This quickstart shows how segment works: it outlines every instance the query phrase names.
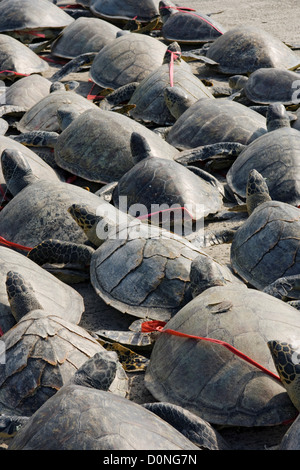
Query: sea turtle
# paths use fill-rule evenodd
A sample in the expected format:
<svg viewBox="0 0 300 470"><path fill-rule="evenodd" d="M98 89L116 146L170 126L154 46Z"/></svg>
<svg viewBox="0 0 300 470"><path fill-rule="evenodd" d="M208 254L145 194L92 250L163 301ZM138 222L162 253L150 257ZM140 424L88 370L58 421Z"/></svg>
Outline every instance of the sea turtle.
<svg viewBox="0 0 300 470"><path fill-rule="evenodd" d="M292 50L276 37L256 26L242 25L229 30L213 42L207 50L206 55L208 58L214 60L218 65L211 65L222 73L227 75L242 74L249 74L260 68L268 68L272 67L276 68L287 69L296 68L299 63L299 57ZM210 63L205 65L211 67Z"/></svg>
<svg viewBox="0 0 300 470"><path fill-rule="evenodd" d="M66 27L60 35L51 45L51 53L56 56L68 59L72 59L84 53L91 52L98 52L107 44L116 37L117 32L120 30L118 27L98 18L90 18L80 17Z"/></svg>
<svg viewBox="0 0 300 470"><path fill-rule="evenodd" d="M0 246L0 328L4 333L14 326L17 320L13 317L7 295L6 286L6 273L11 270L17 270L31 285L37 300L45 309L56 312L56 315L60 316L67 321L75 324L79 324L84 308L83 297L71 287L62 282L44 269L42 269L35 263L22 254L4 246Z"/></svg>
<svg viewBox="0 0 300 470"><path fill-rule="evenodd" d="M116 89L123 85L133 82L139 82L144 79L147 75L161 65L167 48L165 44L152 37L140 34L139 35L127 32L118 37L101 49L94 59L90 69L89 75L92 81L103 88L108 88Z"/></svg>
<svg viewBox="0 0 300 470"><path fill-rule="evenodd" d="M38 37L42 37L46 39L54 38L59 34L62 29L74 21L70 16L57 6L51 3L47 0L38 0L38 3L34 0L2 0L0 6L0 32L10 35L24 43L31 42Z"/></svg>
<svg viewBox="0 0 300 470"><path fill-rule="evenodd" d="M300 135L299 131L290 127L290 121L283 104L279 103L273 103L268 106L267 119L267 127L269 131L252 142L241 152L233 163L226 176L227 184L234 195L241 200L245 200L248 175L250 170L255 169L266 179L271 198L280 201L288 203L296 206L300 204L299 167L300 169Z"/></svg>
<svg viewBox="0 0 300 470"><path fill-rule="evenodd" d="M181 44L202 44L213 41L226 32L225 28L217 22L212 19L208 16L192 9L186 9L183 7L178 7L172 2L168 0L163 0L159 2L159 11L163 24L161 32L165 40L170 41L176 41Z"/></svg>
<svg viewBox="0 0 300 470"><path fill-rule="evenodd" d="M102 0L90 0L89 7L92 13L96 16L112 22L126 22L134 18L141 22L148 22L156 16L159 16L158 7L159 0L143 0L143 2L134 3L130 0L113 0L109 2Z"/></svg>
<svg viewBox="0 0 300 470"><path fill-rule="evenodd" d="M12 312L17 321L16 325L4 334L1 338L5 346L5 363L0 365L0 410L28 416L34 413L45 401L70 380L76 370L90 358L98 353L104 362L113 360L115 364L115 375L117 366L119 371L116 377L116 383L109 384L112 390L117 391L125 397L127 390L127 378L120 363L105 350L85 329L66 320L61 316L56 314L55 310L46 311L35 296L30 284L25 278L16 271L8 271L6 281L7 293ZM123 381L126 385L123 389Z"/></svg>
<svg viewBox="0 0 300 470"><path fill-rule="evenodd" d="M0 57L0 61L1 79L7 79L14 80L16 77L25 76L36 73L42 74L50 69L47 63L25 45L18 40L6 34L0 34L0 48L1 52Z"/></svg>
<svg viewBox="0 0 300 470"><path fill-rule="evenodd" d="M266 341L278 335L288 342L298 334L300 326L298 311L280 300L260 291L236 285L210 287L197 296L180 310L163 326L153 348L145 377L145 384L157 401L168 401L186 408L212 424L239 426L257 426L274 425L295 417L296 411L276 374L276 370L267 346ZM269 376L266 370L257 368L257 364L274 374ZM179 337L182 333L193 337ZM247 358L253 361L249 364Z"/></svg>

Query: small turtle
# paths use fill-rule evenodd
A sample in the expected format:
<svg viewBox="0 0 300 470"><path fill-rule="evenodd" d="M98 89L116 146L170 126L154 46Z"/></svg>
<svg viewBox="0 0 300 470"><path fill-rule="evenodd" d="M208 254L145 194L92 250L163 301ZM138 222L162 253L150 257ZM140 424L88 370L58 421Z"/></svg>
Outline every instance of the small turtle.
<svg viewBox="0 0 300 470"><path fill-rule="evenodd" d="M113 22L126 22L134 18L140 22L148 22L156 16L159 16L158 7L159 0L145 0L142 2L134 3L130 0L113 0L109 2L102 0L90 0L89 7L92 13L97 17Z"/></svg>
<svg viewBox="0 0 300 470"><path fill-rule="evenodd" d="M46 0L40 0L37 2L34 0L2 0L0 7L0 32L8 34L24 43L31 42L39 36L49 39L55 38L59 34L62 29L74 21L71 17L60 8Z"/></svg>
<svg viewBox="0 0 300 470"><path fill-rule="evenodd" d="M226 32L226 29L208 16L192 9L185 9L182 7L178 7L172 2L168 0L163 0L159 2L159 11L163 24L161 32L165 40L170 41L176 41L180 44L203 44L213 41Z"/></svg>
<svg viewBox="0 0 300 470"><path fill-rule="evenodd" d="M211 44L206 54L208 58L214 60L217 64L212 66L222 73L227 75L242 74L249 74L260 68L268 68L272 67L276 68L287 69L295 68L299 63L299 57L287 46L277 38L256 26L248 26L243 25L229 30L219 37ZM205 64L210 68L211 65Z"/></svg>
<svg viewBox="0 0 300 470"><path fill-rule="evenodd" d="M121 30L118 27L98 18L90 18L80 17L66 27L60 35L51 45L51 53L56 56L68 59L73 59L82 54L93 52L97 53L107 44L116 37L117 32Z"/></svg>
<svg viewBox="0 0 300 470"><path fill-rule="evenodd" d="M274 425L295 417L297 412L279 380L274 380L276 370L265 341L279 334L287 342L291 341L297 334L300 328L298 311L280 300L262 292L236 285L224 285L207 289L183 307L165 325L156 340L150 358L150 362L145 374L145 384L156 400L171 402L181 406L213 424L240 426L257 426ZM231 346L271 372L273 376L269 376L252 363L237 356ZM172 331L192 336L194 338L173 336ZM219 342L225 342L229 347L225 346ZM207 340L218 340L216 343Z"/></svg>

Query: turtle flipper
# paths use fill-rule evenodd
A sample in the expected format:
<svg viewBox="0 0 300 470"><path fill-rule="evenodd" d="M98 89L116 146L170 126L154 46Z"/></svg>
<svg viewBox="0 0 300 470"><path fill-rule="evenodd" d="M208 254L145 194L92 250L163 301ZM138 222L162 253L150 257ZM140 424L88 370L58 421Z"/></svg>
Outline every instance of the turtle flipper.
<svg viewBox="0 0 300 470"><path fill-rule="evenodd" d="M20 273L13 271L8 271L6 279L6 289L11 310L12 314L17 322L25 315L31 311L43 308L37 299L35 295L32 287L24 278Z"/></svg>
<svg viewBox="0 0 300 470"><path fill-rule="evenodd" d="M246 146L243 144L236 142L219 142L219 143L204 145L206 146L200 146L193 149L185 150L180 152L179 156L175 160L179 163L186 164L190 164L195 162L199 162L208 160L217 155L224 155L236 158Z"/></svg>
<svg viewBox="0 0 300 470"><path fill-rule="evenodd" d="M264 202L272 200L269 193L268 187L264 177L256 170L254 169L249 172L247 184L246 193L246 199L247 209L249 216L253 212L256 207Z"/></svg>
<svg viewBox="0 0 300 470"><path fill-rule="evenodd" d="M41 265L48 263L78 264L86 266L90 264L91 257L94 252L93 248L88 246L69 242L65 242L58 240L50 239L42 242L34 247L28 252L27 257L38 264Z"/></svg>
<svg viewBox="0 0 300 470"><path fill-rule="evenodd" d="M277 298L284 300L287 298L295 298L295 296L298 298L300 294L300 274L294 275L280 278L264 288L264 292Z"/></svg>
<svg viewBox="0 0 300 470"><path fill-rule="evenodd" d="M5 149L2 153L1 158L1 162L2 170L5 180L7 187L11 193L14 196L27 186L27 185L35 183L38 179L33 173L31 168L26 158L23 153L18 150L14 149Z"/></svg>
<svg viewBox="0 0 300 470"><path fill-rule="evenodd" d="M50 79L52 82L59 81L66 76L75 71L75 72L79 70L82 66L90 66L93 61L96 55L96 53L84 53L86 54L82 54L71 60L54 74Z"/></svg>
<svg viewBox="0 0 300 470"><path fill-rule="evenodd" d="M0 417L0 437L5 438L10 438L14 437L16 433L20 430L20 428L26 424L30 417L24 416L1 414Z"/></svg>

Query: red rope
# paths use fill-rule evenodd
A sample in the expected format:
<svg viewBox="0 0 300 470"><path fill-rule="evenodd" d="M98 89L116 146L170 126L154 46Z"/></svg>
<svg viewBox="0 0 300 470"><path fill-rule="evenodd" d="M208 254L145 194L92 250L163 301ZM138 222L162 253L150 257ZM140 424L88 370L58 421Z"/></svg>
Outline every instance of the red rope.
<svg viewBox="0 0 300 470"><path fill-rule="evenodd" d="M42 38L45 38L46 37L45 34L41 33L37 33L37 32L33 30L29 31L23 30L25 31L19 30L14 31L19 34L27 34Z"/></svg>
<svg viewBox="0 0 300 470"><path fill-rule="evenodd" d="M0 244L7 247L11 248L15 248L26 251L29 251L33 248L25 246L12 242L9 241L4 238L5 237L0 236Z"/></svg>
<svg viewBox="0 0 300 470"><path fill-rule="evenodd" d="M17 72L12 70L2 70L4 71L0 71L0 74L5 73L12 73L17 76L28 76L31 74L26 74Z"/></svg>
<svg viewBox="0 0 300 470"><path fill-rule="evenodd" d="M147 321L142 323L141 328L141 332L149 332L156 331L182 337L189 338L197 340L202 340L222 345L229 350L242 359L248 362L261 370L277 380L281 382L280 377L264 367L240 351L228 343L220 340L210 338L191 335L179 332L175 330L169 329L163 329L167 322L157 321Z"/></svg>
<svg viewBox="0 0 300 470"><path fill-rule="evenodd" d="M210 22L204 18L199 14L195 13L191 13L196 11L196 10L189 8L182 7L178 7L174 6L175 7L168 6L165 6L160 8L161 9L175 9L183 13L184 13L200 18L205 22L208 24L221 34L223 34L217 27Z"/></svg>
<svg viewBox="0 0 300 470"><path fill-rule="evenodd" d="M89 100L93 100L97 98L99 99L103 99L105 97L101 95L93 95L91 94L93 89L96 84L90 79L88 81L93 83L89 93L88 94L86 98Z"/></svg>
<svg viewBox="0 0 300 470"><path fill-rule="evenodd" d="M169 68L169 72L170 86L173 87L174 85L174 80L173 82L174 74L174 56L176 56L176 58L181 55L181 53L177 51L172 51L168 49L167 48L167 53L168 51L171 55L170 63Z"/></svg>

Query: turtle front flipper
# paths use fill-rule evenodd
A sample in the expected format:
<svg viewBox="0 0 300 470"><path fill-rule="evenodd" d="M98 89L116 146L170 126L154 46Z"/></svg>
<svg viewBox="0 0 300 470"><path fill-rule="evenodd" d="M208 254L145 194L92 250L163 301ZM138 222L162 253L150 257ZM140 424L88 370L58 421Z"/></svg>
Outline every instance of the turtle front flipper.
<svg viewBox="0 0 300 470"><path fill-rule="evenodd" d="M62 79L68 75L73 72L77 72L81 67L86 66L90 66L95 58L96 54L97 53L86 53L82 54L71 60L54 74L50 79L53 82L57 81L61 81Z"/></svg>
<svg viewBox="0 0 300 470"><path fill-rule="evenodd" d="M263 291L266 293L282 300L293 299L299 299L300 295L300 274L284 277L278 279L269 285L265 287Z"/></svg>
<svg viewBox="0 0 300 470"><path fill-rule="evenodd" d="M24 278L20 273L13 271L8 271L6 279L6 289L9 302L11 309L12 314L17 322L25 315L31 311L43 308L35 296L34 291L31 285Z"/></svg>
<svg viewBox="0 0 300 470"><path fill-rule="evenodd" d="M13 196L14 196L18 193L29 184L32 184L38 181L38 177L33 173L28 161L24 155L19 150L13 149L6 149L2 152L1 159L1 164L2 170L5 180L7 187Z"/></svg>
<svg viewBox="0 0 300 470"><path fill-rule="evenodd" d="M41 266L46 263L55 264L53 263L62 264L72 264L86 266L90 264L91 257L94 252L93 248L86 245L60 241L60 240L49 239L42 242L34 247L28 252L27 257Z"/></svg>
<svg viewBox="0 0 300 470"><path fill-rule="evenodd" d="M1 414L0 417L0 437L5 438L10 438L14 437L21 427L25 425L29 419L29 417L25 416L24 416Z"/></svg>
<svg viewBox="0 0 300 470"><path fill-rule="evenodd" d="M249 172L247 184L246 193L246 199L247 209L249 216L253 212L255 208L264 202L271 200L268 187L264 177L256 170L254 169Z"/></svg>

